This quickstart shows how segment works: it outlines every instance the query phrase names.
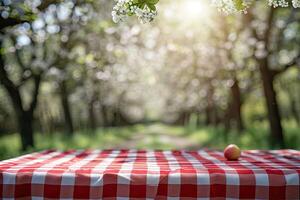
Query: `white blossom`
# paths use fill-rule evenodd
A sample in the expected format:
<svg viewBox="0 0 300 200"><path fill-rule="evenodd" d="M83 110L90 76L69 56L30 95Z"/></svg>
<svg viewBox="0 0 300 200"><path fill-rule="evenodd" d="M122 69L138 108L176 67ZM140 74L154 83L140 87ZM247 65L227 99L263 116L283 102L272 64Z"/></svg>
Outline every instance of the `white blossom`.
<svg viewBox="0 0 300 200"><path fill-rule="evenodd" d="M292 4L294 8L300 8L300 0L292 0Z"/></svg>
<svg viewBox="0 0 300 200"><path fill-rule="evenodd" d="M135 4L133 0L116 0L117 2L115 6L113 7L112 16L113 21L116 23L126 20L127 16L131 16L133 15L137 16L141 23L146 23L150 22L156 17L157 13L156 11L152 10L146 5L145 4L144 8L140 8Z"/></svg>
<svg viewBox="0 0 300 200"><path fill-rule="evenodd" d="M244 9L238 10L235 4L234 0L211 0L213 6L214 6L220 11L225 13L226 14L230 14L242 12L242 13L246 13L247 12L246 8L247 9L252 1L253 0L243 0L242 4L243 8Z"/></svg>
<svg viewBox="0 0 300 200"><path fill-rule="evenodd" d="M274 8L279 7L288 7L289 3L285 0L268 0L269 6L273 6Z"/></svg>

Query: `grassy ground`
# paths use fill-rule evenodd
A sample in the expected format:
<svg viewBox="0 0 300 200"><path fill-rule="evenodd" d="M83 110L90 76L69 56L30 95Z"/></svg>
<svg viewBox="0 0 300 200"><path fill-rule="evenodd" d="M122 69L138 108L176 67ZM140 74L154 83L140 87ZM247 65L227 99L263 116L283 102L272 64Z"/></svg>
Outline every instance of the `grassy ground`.
<svg viewBox="0 0 300 200"><path fill-rule="evenodd" d="M84 131L76 132L73 137L68 137L61 133L45 134L36 133L35 137L36 141L36 148L29 151L36 151L46 149L58 149L62 150L69 149L84 149L88 148L95 149L143 149L191 149L208 148L223 149L228 143L234 143L238 145L243 149L270 149L269 141L269 137L266 123L252 125L256 128L249 128L241 134L233 131L226 134L221 128L205 127L201 128L185 127L176 127L159 124L147 125L137 125L129 127L99 129L94 132ZM20 155L20 142L17 133L0 137L0 160L6 159ZM285 124L285 133L287 148L300 149L300 129L294 124Z"/></svg>

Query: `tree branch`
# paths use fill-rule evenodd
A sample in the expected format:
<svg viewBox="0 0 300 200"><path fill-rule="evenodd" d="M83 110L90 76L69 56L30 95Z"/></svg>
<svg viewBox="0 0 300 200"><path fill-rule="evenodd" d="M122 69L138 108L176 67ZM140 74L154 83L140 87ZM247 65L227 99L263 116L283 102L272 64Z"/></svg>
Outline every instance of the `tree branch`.
<svg viewBox="0 0 300 200"><path fill-rule="evenodd" d="M28 76L26 76L22 75L21 79L17 85L15 86L18 88L19 88L24 85L24 83L32 78L34 76L31 74Z"/></svg>
<svg viewBox="0 0 300 200"><path fill-rule="evenodd" d="M32 98L28 112L32 115L33 115L33 111L35 110L37 104L39 91L40 86L41 82L41 77L42 75L40 74L38 75L34 75L34 87L31 97L32 95Z"/></svg>
<svg viewBox="0 0 300 200"><path fill-rule="evenodd" d="M279 29L279 33L278 31L277 38L276 47L271 53L275 52L279 52L280 48L283 44L284 32L290 23L291 25L292 21L293 23L295 19L294 20L296 13L296 8L293 8L290 13L288 17L284 26L280 28Z"/></svg>
<svg viewBox="0 0 300 200"><path fill-rule="evenodd" d="M36 8L40 11L43 11L47 9L51 4L53 4L61 2L61 0L43 0L42 3Z"/></svg>
<svg viewBox="0 0 300 200"><path fill-rule="evenodd" d="M10 35L10 37L16 50L15 53L16 59L19 65L22 69L23 71L27 68L21 58L21 57L20 53L21 55L20 49L16 48L16 43L17 45L16 38L12 35Z"/></svg>
<svg viewBox="0 0 300 200"><path fill-rule="evenodd" d="M23 107L20 93L18 89L13 82L9 77L5 69L5 65L2 52L0 52L0 84L2 84L4 86L8 93L10 97L17 112L19 112L19 113L23 111ZM2 46L2 41L0 38L0 50Z"/></svg>
<svg viewBox="0 0 300 200"><path fill-rule="evenodd" d="M274 77L286 71L290 68L298 64L298 63L300 59L300 55L298 55L294 60L289 63L285 65L284 66L282 69L275 70L271 70L272 76L274 76Z"/></svg>
<svg viewBox="0 0 300 200"><path fill-rule="evenodd" d="M1 17L1 14L0 17L0 30L2 30L6 28L7 27L8 27L14 26L25 22L29 22L27 20L19 19L10 17L6 18Z"/></svg>

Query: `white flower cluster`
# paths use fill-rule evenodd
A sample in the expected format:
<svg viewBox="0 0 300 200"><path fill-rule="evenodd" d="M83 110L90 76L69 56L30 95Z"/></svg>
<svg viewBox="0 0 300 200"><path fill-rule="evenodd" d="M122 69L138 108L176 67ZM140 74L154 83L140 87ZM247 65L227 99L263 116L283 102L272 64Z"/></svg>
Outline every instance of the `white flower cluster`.
<svg viewBox="0 0 300 200"><path fill-rule="evenodd" d="M144 9L137 8L135 11L136 16L137 16L142 23L147 23L152 21L157 15L157 11L149 10L151 9L146 6Z"/></svg>
<svg viewBox="0 0 300 200"><path fill-rule="evenodd" d="M113 8L112 14L112 18L115 23L117 23L121 21L124 21L127 17L127 7L125 5L131 0L119 0Z"/></svg>
<svg viewBox="0 0 300 200"><path fill-rule="evenodd" d="M269 6L273 6L274 8L279 7L288 7L289 3L285 0L268 0L268 2Z"/></svg>
<svg viewBox="0 0 300 200"><path fill-rule="evenodd" d="M113 8L112 14L112 18L115 23L126 20L128 16L136 15L138 18L142 23L146 23L150 22L157 16L157 12L153 10L151 10L146 4L143 9L139 8L134 2L133 0L114 0L118 2L116 4Z"/></svg>
<svg viewBox="0 0 300 200"><path fill-rule="evenodd" d="M240 1L230 0L210 0L212 1L212 5L218 8L218 10L223 12L227 14L231 14L241 12L246 13L247 11L247 9L252 2L254 0L241 0L242 4L240 6L241 9L238 9L236 3ZM267 0L269 5L269 6L273 6L274 8L279 7L288 7L289 5L289 4L288 0ZM292 4L294 8L300 8L300 0L292 0Z"/></svg>
<svg viewBox="0 0 300 200"><path fill-rule="evenodd" d="M273 6L274 8L279 7L287 7L289 6L289 2L286 0L268 0L270 6ZM300 8L300 0L292 0L292 6L295 8Z"/></svg>
<svg viewBox="0 0 300 200"><path fill-rule="evenodd" d="M229 0L212 0L212 5L218 8L218 10L227 14L236 12L236 9L234 5L233 1Z"/></svg>
<svg viewBox="0 0 300 200"><path fill-rule="evenodd" d="M300 0L292 0L293 7L296 8L300 8Z"/></svg>
<svg viewBox="0 0 300 200"><path fill-rule="evenodd" d="M238 10L235 4L234 0L210 0L212 1L212 5L216 7L218 10L227 14L240 13L238 12L247 13L247 9L249 6L251 2L251 0L243 0L242 5L243 8L240 10Z"/></svg>
<svg viewBox="0 0 300 200"><path fill-rule="evenodd" d="M269 1L269 5L275 7L273 8L280 7L287 7L289 6L289 2L286 0L267 0ZM295 8L300 8L300 0L292 0L292 6Z"/></svg>

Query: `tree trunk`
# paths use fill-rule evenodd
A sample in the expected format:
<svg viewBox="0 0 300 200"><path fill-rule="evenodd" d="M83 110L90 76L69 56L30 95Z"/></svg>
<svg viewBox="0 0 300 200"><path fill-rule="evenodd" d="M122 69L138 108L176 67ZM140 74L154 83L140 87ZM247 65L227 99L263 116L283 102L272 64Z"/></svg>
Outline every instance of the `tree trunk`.
<svg viewBox="0 0 300 200"><path fill-rule="evenodd" d="M33 127L33 116L30 112L26 111L21 112L23 113L17 113L18 121L19 126L18 126L21 137L22 147L23 152L29 148L33 148L34 146Z"/></svg>
<svg viewBox="0 0 300 200"><path fill-rule="evenodd" d="M111 126L114 127L118 126L119 124L119 117L117 109L119 108L113 108L112 117Z"/></svg>
<svg viewBox="0 0 300 200"><path fill-rule="evenodd" d="M88 109L89 115L89 125L91 130L95 130L96 128L96 122L94 109L94 105L95 101L93 100L92 99L88 106L90 108Z"/></svg>
<svg viewBox="0 0 300 200"><path fill-rule="evenodd" d="M185 125L185 112L183 111L181 111L178 116L174 124L176 125L183 126Z"/></svg>
<svg viewBox="0 0 300 200"><path fill-rule="evenodd" d="M224 126L225 132L229 132L229 131L231 128L231 124L232 114L233 116L232 111L232 103L231 100L226 111L225 112L223 122L224 122Z"/></svg>
<svg viewBox="0 0 300 200"><path fill-rule="evenodd" d="M270 134L271 145L275 147L275 146L284 147L284 140L283 131L281 123L281 119L280 115L277 101L276 96L276 92L274 89L274 77L269 67L268 58L268 54L263 58L257 58L258 63L261 76L263 84L263 88L268 112L268 116L270 128L271 133ZM275 8L271 7L268 15L266 21L266 25L265 32L261 39L258 35L256 30L252 28L253 36L260 41L263 41L265 44L266 51L269 51L268 47L269 47L274 17ZM247 16L247 23L249 24L253 20L253 16L251 12Z"/></svg>
<svg viewBox="0 0 300 200"><path fill-rule="evenodd" d="M213 108L213 123L216 128L219 124L221 120L220 119L218 110L216 106L216 104Z"/></svg>
<svg viewBox="0 0 300 200"><path fill-rule="evenodd" d="M212 121L212 110L210 106L207 106L205 110L206 117L205 118L205 124L207 125L211 125Z"/></svg>
<svg viewBox="0 0 300 200"><path fill-rule="evenodd" d="M109 126L109 122L108 115L107 106L102 104L100 101L101 112L102 120L102 126L105 127Z"/></svg>
<svg viewBox="0 0 300 200"><path fill-rule="evenodd" d="M201 126L201 114L198 110L196 113L196 126L199 127Z"/></svg>
<svg viewBox="0 0 300 200"><path fill-rule="evenodd" d="M214 94L214 89L211 83L211 82L210 80L208 84L207 99L207 105L205 110L206 114L206 125L212 125L210 124L215 123L215 119L214 100L213 98Z"/></svg>
<svg viewBox="0 0 300 200"><path fill-rule="evenodd" d="M276 96L276 92L274 88L274 78L268 66L268 62L267 57L260 60L259 61L259 66L263 83L263 87L265 96L265 99L268 111L268 117L270 126L271 134L271 144L273 147L277 147L284 148L284 140L283 131L281 123L281 119L280 115Z"/></svg>
<svg viewBox="0 0 300 200"><path fill-rule="evenodd" d="M290 105L292 114L297 124L300 125L300 118L297 111L297 104L295 99L291 93L290 94Z"/></svg>
<svg viewBox="0 0 300 200"><path fill-rule="evenodd" d="M241 94L238 80L236 79L238 78L234 78L234 82L232 86L231 85L232 101L232 107L234 114L234 116L236 123L238 131L240 131L244 130L244 126L241 112L242 102L241 98Z"/></svg>
<svg viewBox="0 0 300 200"><path fill-rule="evenodd" d="M69 96L65 80L64 80L60 82L60 91L61 103L63 110L64 114L65 126L66 133L72 135L74 131L73 123L72 118L72 116L70 110Z"/></svg>
<svg viewBox="0 0 300 200"><path fill-rule="evenodd" d="M34 147L33 130L32 126L33 118L33 112L36 106L37 101L37 97L40 81L40 76L35 83L35 88L33 97L29 111L24 111L23 106L21 95L19 90L9 78L9 77L5 69L5 64L3 55L0 51L0 83L3 85L7 92L10 98L13 105L17 119L20 137L22 146L21 148L22 150L26 150L30 147ZM2 41L0 38L0 50L2 47Z"/></svg>
<svg viewBox="0 0 300 200"><path fill-rule="evenodd" d="M288 86L282 88L285 90L286 90L289 96L290 107L291 113L297 124L298 125L300 125L300 115L298 115L297 104L297 97L293 94L298 94L297 92L293 93L293 88L291 88ZM290 83L286 83L284 84L288 84ZM296 89L298 89L297 87Z"/></svg>

